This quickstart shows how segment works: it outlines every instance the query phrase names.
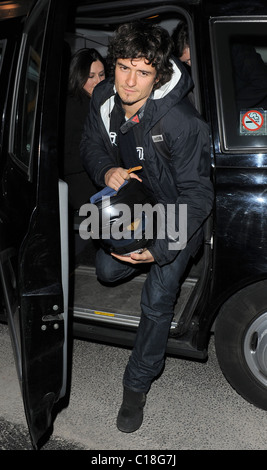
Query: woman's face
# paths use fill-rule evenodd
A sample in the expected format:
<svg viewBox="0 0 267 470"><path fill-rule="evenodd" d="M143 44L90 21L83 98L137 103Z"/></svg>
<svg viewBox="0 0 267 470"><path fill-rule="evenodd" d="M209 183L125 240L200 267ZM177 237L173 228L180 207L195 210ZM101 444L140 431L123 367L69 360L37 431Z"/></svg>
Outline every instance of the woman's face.
<svg viewBox="0 0 267 470"><path fill-rule="evenodd" d="M105 72L104 67L101 61L97 60L93 62L92 63L90 69L89 76L84 86L83 87L86 92L91 96L94 88L99 82L105 79Z"/></svg>

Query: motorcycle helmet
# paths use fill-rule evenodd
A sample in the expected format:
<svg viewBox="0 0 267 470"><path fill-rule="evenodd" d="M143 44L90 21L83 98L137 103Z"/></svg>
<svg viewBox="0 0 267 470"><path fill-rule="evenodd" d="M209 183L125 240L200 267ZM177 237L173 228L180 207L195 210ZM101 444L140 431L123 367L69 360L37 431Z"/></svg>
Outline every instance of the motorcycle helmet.
<svg viewBox="0 0 267 470"><path fill-rule="evenodd" d="M139 252L152 245L156 231L156 213L153 208L157 202L152 193L147 189L145 185L136 179L132 178L122 185L117 192L109 188L105 188L90 200L98 207L99 229L99 242L102 248L107 252L126 256L133 252Z"/></svg>

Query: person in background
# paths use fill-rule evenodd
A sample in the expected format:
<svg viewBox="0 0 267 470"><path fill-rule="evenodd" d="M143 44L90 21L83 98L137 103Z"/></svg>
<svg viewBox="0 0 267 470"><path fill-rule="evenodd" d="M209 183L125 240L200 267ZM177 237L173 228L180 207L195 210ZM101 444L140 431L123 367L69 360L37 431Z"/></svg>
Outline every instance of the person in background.
<svg viewBox="0 0 267 470"><path fill-rule="evenodd" d="M177 26L174 30L171 37L173 42L173 52L174 56L178 57L181 62L185 65L185 67L191 76L191 60L189 40L188 24L182 20L180 20ZM193 87L188 93L188 97L193 105L195 105L195 100L194 96Z"/></svg>
<svg viewBox="0 0 267 470"><path fill-rule="evenodd" d="M101 55L94 48L84 48L77 51L72 57L70 65L68 85L68 94L66 107L65 122L64 162L64 180L67 182L69 191L69 204L72 209L77 210L85 203L89 201L90 196L97 190L93 184L84 168L80 155L79 147L81 139L84 123L89 111L90 100L95 87L100 81L104 80L106 75L105 68L105 62Z"/></svg>
<svg viewBox="0 0 267 470"><path fill-rule="evenodd" d="M187 23L180 21L174 31L173 30L172 38L174 46L174 55L178 57L183 63L189 66L191 66L191 62L190 49L189 42L188 27Z"/></svg>

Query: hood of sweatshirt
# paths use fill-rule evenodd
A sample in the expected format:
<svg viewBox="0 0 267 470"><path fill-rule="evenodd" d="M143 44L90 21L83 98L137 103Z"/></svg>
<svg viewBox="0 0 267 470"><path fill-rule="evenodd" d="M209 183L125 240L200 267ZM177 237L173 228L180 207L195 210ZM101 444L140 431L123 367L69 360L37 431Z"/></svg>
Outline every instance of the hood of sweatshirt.
<svg viewBox="0 0 267 470"><path fill-rule="evenodd" d="M193 87L193 82L188 72L180 61L171 58L173 69L173 73L171 79L158 89L155 89L143 107L137 113L139 120L135 119L136 115L134 115L127 121L126 125L125 132L133 125L141 120L145 114L144 128L147 130L151 129L172 107L177 105L190 91ZM93 99L96 103L96 107L100 107L101 116L108 133L109 125L109 117L114 105L116 91L113 80L108 79L101 82L94 88Z"/></svg>
<svg viewBox="0 0 267 470"><path fill-rule="evenodd" d="M173 74L170 80L161 87L154 91L152 95L146 104L146 112L145 112L147 123L148 128L153 127L157 121L161 119L171 108L183 100L193 88L193 82L188 72L180 61L172 60L173 70Z"/></svg>

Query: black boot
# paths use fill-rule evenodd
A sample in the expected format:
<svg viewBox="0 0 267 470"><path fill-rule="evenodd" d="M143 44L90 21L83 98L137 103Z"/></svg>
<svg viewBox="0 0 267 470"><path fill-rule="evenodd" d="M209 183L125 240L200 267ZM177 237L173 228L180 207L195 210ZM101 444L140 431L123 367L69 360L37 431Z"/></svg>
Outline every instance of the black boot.
<svg viewBox="0 0 267 470"><path fill-rule="evenodd" d="M124 432L129 433L136 431L141 426L143 419L143 408L145 404L146 400L146 394L141 392L135 392L129 389L124 388L123 398L123 402L119 411L117 419L117 427L120 431Z"/></svg>

